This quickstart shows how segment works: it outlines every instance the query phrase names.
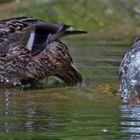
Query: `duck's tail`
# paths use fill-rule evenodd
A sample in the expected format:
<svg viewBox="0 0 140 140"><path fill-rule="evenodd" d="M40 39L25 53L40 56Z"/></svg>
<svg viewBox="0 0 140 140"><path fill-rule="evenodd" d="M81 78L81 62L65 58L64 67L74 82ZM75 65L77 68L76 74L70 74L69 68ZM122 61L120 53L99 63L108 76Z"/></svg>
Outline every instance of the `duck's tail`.
<svg viewBox="0 0 140 140"><path fill-rule="evenodd" d="M72 35L76 35L88 33L85 31L78 30L72 31L67 31L63 30L65 31L59 32L55 34L50 37L49 42L51 42L57 39L61 38Z"/></svg>
<svg viewBox="0 0 140 140"><path fill-rule="evenodd" d="M72 86L73 85L77 85L82 83L82 76L81 75L74 65L72 64L69 68L62 72L60 73L58 73L54 76L56 76L62 80L62 82L63 80L65 84Z"/></svg>
<svg viewBox="0 0 140 140"><path fill-rule="evenodd" d="M65 31L65 34L63 36L76 35L88 33L85 31L80 30L76 30L74 31Z"/></svg>

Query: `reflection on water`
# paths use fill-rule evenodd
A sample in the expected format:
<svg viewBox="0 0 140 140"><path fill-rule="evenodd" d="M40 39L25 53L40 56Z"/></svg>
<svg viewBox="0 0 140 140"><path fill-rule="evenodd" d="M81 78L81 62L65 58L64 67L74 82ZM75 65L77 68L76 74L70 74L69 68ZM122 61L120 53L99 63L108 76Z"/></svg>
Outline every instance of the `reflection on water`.
<svg viewBox="0 0 140 140"><path fill-rule="evenodd" d="M1 91L1 93L0 102L2 103L0 109L1 109L0 116L2 122L1 129L0 127L1 132L7 132L18 131L22 130L21 126L23 127L24 125L24 129L30 132L32 132L34 129L32 125L33 125L33 123L32 119L35 114L35 105L32 104L32 101L27 102L26 104L27 108L23 112L27 114L23 117L26 117L26 119L22 118L21 119L17 116L23 115L22 110L22 109L25 109L21 107L23 105L17 102L15 98L15 94L14 91L10 90L4 90L6 91ZM21 110L17 109L20 108L21 108Z"/></svg>
<svg viewBox="0 0 140 140"><path fill-rule="evenodd" d="M140 116L139 105L120 105L111 94L104 94L110 92L107 88L111 86L116 87L118 84L118 69L122 56L127 49L126 45L122 42L114 39L108 40L94 40L91 38L85 39L82 43L82 39L75 39L71 38L73 39L65 40L67 44L70 46L70 50L76 64L83 76L86 81L88 81L88 85L85 87L76 86L78 87L51 88L53 89L48 88L43 90L34 90L20 91L17 89L6 89L0 90L0 139L4 140L15 139L30 140L34 139L45 140L43 139L52 140L103 140L115 140L113 139L126 140L132 139L136 140L140 138L139 134L140 132ZM110 85L102 88L106 91L101 93L97 90L97 86L102 87L102 84Z"/></svg>
<svg viewBox="0 0 140 140"><path fill-rule="evenodd" d="M119 120L117 120L115 118L119 111L114 103L110 106L111 105L106 103L114 101L110 96L103 95L102 99L106 99L103 101L96 101L96 97L91 94L87 89L82 89L79 87L65 89L69 93L62 93L63 89L59 89L50 91L46 90L50 93L45 93L41 91L37 91L40 93L34 93L34 90L32 93L26 92L19 92L15 90L4 90L0 92L1 93L0 102L2 103L0 107L1 112L0 119L0 135L4 136L9 138L8 134L12 132L17 133L16 136L12 134L12 137L19 137L17 132L26 132L23 137L27 136L25 134L31 134L31 138L37 137L38 138L42 137L49 139L63 139L67 138L74 139L87 139L85 138L91 139L95 138L96 140L100 139L100 135L106 139L115 137L113 133L117 131L118 127L115 123ZM83 94L78 95L74 93L79 91L81 90ZM121 136L116 134L116 138ZM110 109L114 108L114 110Z"/></svg>
<svg viewBox="0 0 140 140"><path fill-rule="evenodd" d="M10 98L9 95L10 97L10 92L6 91L3 93L1 93L1 100L2 98L1 103L1 110L0 114L1 118L5 119L8 117L6 116L11 116L11 117L15 114L13 110L10 111L10 107L11 107L13 103ZM0 130L3 132L4 131L5 132L9 132L10 130L9 126L13 126L14 124L12 123L15 123L10 120L6 121L2 120L1 122L1 126Z"/></svg>
<svg viewBox="0 0 140 140"><path fill-rule="evenodd" d="M130 140L139 140L140 138L140 105L122 105L120 108L121 114L122 119L123 117L123 121L121 122L122 128L122 132L125 132L129 134L130 136L127 138L125 139Z"/></svg>

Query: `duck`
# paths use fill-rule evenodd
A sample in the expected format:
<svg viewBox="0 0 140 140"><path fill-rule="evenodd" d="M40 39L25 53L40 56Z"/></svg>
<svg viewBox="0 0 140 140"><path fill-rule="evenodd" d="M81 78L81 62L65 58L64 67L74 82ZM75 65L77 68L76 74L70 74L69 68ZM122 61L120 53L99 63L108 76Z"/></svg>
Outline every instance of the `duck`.
<svg viewBox="0 0 140 140"><path fill-rule="evenodd" d="M86 31L76 30L72 30L74 31L69 30L72 26L60 23L56 23L50 22L46 20L42 20L31 17L25 16L15 17L0 20L0 82L7 85L16 86L23 88L25 84L30 84L31 87L36 87L39 81L46 78L46 79L50 76L55 76L62 80L66 85L76 85L82 83L82 77L78 70L73 63L73 60L71 56L68 48L61 40L61 38L67 36L87 33Z"/></svg>
<svg viewBox="0 0 140 140"><path fill-rule="evenodd" d="M138 37L137 37L134 42L131 48L127 51L122 60L120 65L119 72L120 86L121 98L123 102L129 102L133 101L137 103L140 103L140 38Z"/></svg>

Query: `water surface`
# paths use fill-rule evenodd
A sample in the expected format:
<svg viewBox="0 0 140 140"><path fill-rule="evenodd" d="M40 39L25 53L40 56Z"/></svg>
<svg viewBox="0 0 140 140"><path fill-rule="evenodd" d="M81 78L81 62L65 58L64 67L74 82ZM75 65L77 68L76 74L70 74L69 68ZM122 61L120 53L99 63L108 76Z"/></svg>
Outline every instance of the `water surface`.
<svg viewBox="0 0 140 140"><path fill-rule="evenodd" d="M140 114L139 105L124 105L119 101L119 97L114 96L113 92L118 86L118 70L120 62L130 43L127 43L121 40L115 39L93 39L92 37L86 38L80 37L82 38L70 38L63 41L68 45L76 65L82 74L84 79L84 83L83 86L67 87L59 87L51 88L51 86L41 90L31 90L21 91L18 89L12 89L5 88L0 90L0 136L2 140L32 140L30 139L38 140L77 140L112 140L116 139L123 140L136 140L140 139Z"/></svg>

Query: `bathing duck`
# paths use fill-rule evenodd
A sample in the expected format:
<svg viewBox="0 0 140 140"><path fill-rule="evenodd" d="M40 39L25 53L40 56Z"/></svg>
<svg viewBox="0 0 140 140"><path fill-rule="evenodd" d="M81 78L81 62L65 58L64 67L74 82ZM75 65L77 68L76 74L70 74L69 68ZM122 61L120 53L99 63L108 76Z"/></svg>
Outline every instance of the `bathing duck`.
<svg viewBox="0 0 140 140"><path fill-rule="evenodd" d="M74 85L82 82L82 77L81 75L74 65L68 49L66 45L60 41L60 38L69 35L87 33L84 31L71 31L67 30L72 26L58 23L53 23L46 21L40 20L30 17L15 17L10 19L0 20L0 82L3 83L15 86L19 86L22 87L26 84L30 84L32 87L36 86L39 80L46 78L50 76L55 76L61 79L65 84L70 85Z"/></svg>
<svg viewBox="0 0 140 140"><path fill-rule="evenodd" d="M137 99L137 103L138 102L140 101L140 38L137 38L134 43L132 47L128 51L125 55L121 63L119 72L120 76L120 90L122 94L121 93L123 102L127 102L131 100L132 99Z"/></svg>

